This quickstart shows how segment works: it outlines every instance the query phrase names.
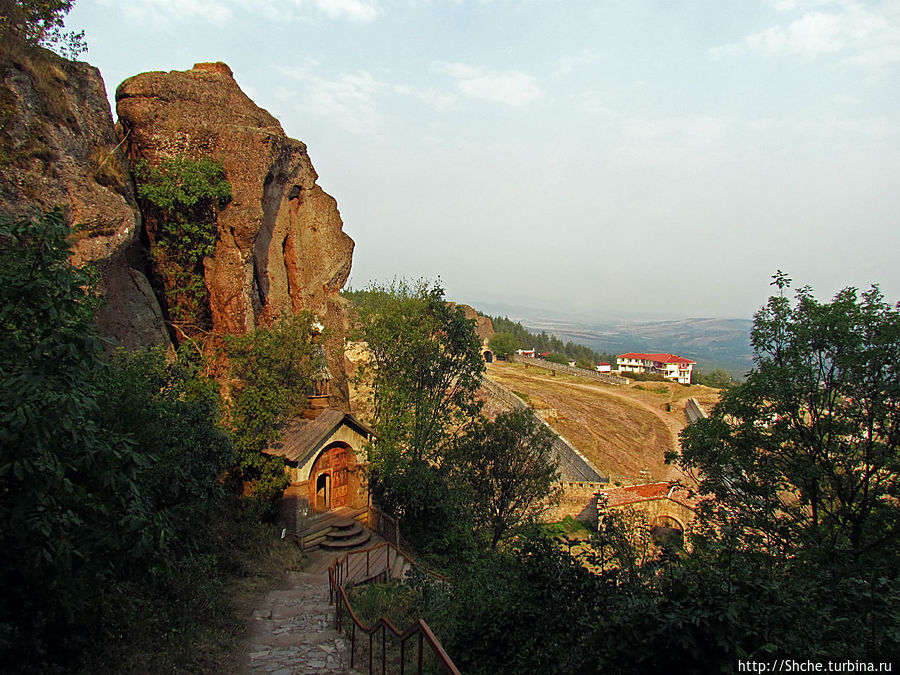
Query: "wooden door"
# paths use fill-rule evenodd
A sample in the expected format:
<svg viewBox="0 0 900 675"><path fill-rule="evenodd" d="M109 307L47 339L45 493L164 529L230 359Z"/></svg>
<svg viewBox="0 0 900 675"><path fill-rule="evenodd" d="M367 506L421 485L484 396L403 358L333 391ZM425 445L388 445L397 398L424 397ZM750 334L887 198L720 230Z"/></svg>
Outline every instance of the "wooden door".
<svg viewBox="0 0 900 675"><path fill-rule="evenodd" d="M336 445L325 450L317 459L310 475L310 502L317 510L326 509L332 509L347 505L349 476L348 464L349 460L347 447ZM326 499L317 499L317 491L320 486L319 476L326 475L331 479L326 482L328 494Z"/></svg>
<svg viewBox="0 0 900 675"><path fill-rule="evenodd" d="M329 450L332 454L332 508L347 506L348 494L348 456L346 448L342 447L336 447Z"/></svg>

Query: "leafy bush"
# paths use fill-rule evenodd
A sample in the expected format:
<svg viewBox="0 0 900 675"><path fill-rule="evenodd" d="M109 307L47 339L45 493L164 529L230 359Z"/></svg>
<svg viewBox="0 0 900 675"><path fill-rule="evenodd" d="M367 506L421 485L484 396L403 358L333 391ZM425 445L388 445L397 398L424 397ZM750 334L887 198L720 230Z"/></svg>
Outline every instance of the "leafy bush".
<svg viewBox="0 0 900 675"><path fill-rule="evenodd" d="M213 387L192 377L178 362L166 363L161 353L136 356L113 363L103 361L103 344L92 321L96 301L89 272L70 265L66 223L58 211L38 217L0 221L0 380L0 516L4 525L0 532L0 668L14 670L51 670L80 651L108 616L136 613L141 596L169 586L198 549L195 528L219 492L217 477L230 458L230 443L218 426L218 396Z"/></svg>

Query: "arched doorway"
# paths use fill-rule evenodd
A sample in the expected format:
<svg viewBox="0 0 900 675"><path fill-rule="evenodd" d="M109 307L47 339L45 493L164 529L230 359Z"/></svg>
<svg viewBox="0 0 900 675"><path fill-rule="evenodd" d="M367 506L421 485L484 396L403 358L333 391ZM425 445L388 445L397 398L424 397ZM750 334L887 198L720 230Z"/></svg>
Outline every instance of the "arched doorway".
<svg viewBox="0 0 900 675"><path fill-rule="evenodd" d="M482 354L483 359L487 363L492 363L494 359L493 354L490 350L485 350Z"/></svg>
<svg viewBox="0 0 900 675"><path fill-rule="evenodd" d="M331 476L327 473L319 473L316 479L315 486L315 510L320 511L330 510L332 494L331 489Z"/></svg>
<svg viewBox="0 0 900 675"><path fill-rule="evenodd" d="M662 515L656 518L650 531L652 541L658 546L680 550L683 546L683 537L684 527L678 520L670 516Z"/></svg>
<svg viewBox="0 0 900 675"><path fill-rule="evenodd" d="M309 502L318 511L325 511L348 505L349 460L352 449L346 443L333 443L325 448L318 456L311 470L308 484L310 488Z"/></svg>

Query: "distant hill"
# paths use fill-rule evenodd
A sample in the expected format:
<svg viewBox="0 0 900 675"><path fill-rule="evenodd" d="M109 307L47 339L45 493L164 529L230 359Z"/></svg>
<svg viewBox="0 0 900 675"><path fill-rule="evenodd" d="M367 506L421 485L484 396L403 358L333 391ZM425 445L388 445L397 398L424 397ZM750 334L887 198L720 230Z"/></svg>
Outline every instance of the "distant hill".
<svg viewBox="0 0 900 675"><path fill-rule="evenodd" d="M644 322L632 321L590 325L585 323L567 322L549 319L541 320L522 318L521 323L530 330L552 333L563 339L586 345L600 352L621 353L632 351L645 352L674 353L696 361L698 370L709 371L721 368L734 377L743 379L752 366L752 351L749 340L752 321L748 319L727 319L705 318Z"/></svg>
<svg viewBox="0 0 900 675"><path fill-rule="evenodd" d="M564 341L584 345L600 353L619 354L631 351L640 352L674 353L696 361L698 370L708 372L718 369L724 370L737 379L743 379L753 364L749 338L753 320L744 319L695 318L672 320L614 319L604 320L581 316L567 316L556 310L477 302L475 306L494 315L507 317L522 324L525 329L534 333L546 332Z"/></svg>

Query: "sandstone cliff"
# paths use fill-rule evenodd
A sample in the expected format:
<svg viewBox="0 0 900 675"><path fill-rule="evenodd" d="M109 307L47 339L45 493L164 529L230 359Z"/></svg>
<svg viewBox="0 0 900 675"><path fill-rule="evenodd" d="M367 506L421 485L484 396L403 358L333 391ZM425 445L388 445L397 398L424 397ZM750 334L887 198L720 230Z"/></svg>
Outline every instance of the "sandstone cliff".
<svg viewBox="0 0 900 675"><path fill-rule="evenodd" d="M240 333L270 324L280 316L308 309L316 313L333 336L327 350L341 404L346 403L348 394L342 366L346 311L338 293L349 276L354 241L342 231L342 222L334 200L316 184L317 176L303 143L287 137L276 119L253 103L239 87L226 64L199 64L189 71L143 73L121 83L116 94L117 110L127 155L132 161L145 160L152 166L181 155L191 160L207 156L221 162L232 189L232 201L218 214L218 238L213 256L204 259L204 275L209 294L213 333Z"/></svg>
<svg viewBox="0 0 900 675"><path fill-rule="evenodd" d="M475 321L475 332L482 341L486 344L492 338L495 332L490 317L479 315L475 309L468 305L460 304L459 306L463 311L466 319Z"/></svg>
<svg viewBox="0 0 900 675"><path fill-rule="evenodd" d="M36 209L64 208L69 223L77 228L74 244L75 263L94 263L100 272L100 291L106 300L97 317L101 333L132 349L153 344L170 344L162 314L143 269L139 238L140 221L128 164L119 146L100 72L88 64L68 61L46 50L17 51L9 49L0 54L0 212L20 215Z"/></svg>

